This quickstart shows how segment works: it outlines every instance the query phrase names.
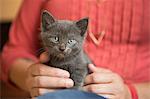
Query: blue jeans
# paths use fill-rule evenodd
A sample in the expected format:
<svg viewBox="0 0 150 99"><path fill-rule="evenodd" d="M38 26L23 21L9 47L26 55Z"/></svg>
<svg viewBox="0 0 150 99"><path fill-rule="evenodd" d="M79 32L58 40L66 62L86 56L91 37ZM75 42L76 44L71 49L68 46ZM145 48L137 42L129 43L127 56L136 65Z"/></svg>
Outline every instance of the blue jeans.
<svg viewBox="0 0 150 99"><path fill-rule="evenodd" d="M37 97L37 99L107 99L103 97L95 94L93 93L86 92L75 90L69 89L65 89L67 90L62 90L50 93L48 93L44 95Z"/></svg>

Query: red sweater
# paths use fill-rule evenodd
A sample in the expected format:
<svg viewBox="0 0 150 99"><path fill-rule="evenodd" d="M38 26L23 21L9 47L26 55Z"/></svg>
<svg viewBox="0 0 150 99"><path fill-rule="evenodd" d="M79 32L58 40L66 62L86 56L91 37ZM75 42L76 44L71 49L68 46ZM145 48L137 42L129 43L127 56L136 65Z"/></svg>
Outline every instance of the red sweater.
<svg viewBox="0 0 150 99"><path fill-rule="evenodd" d="M90 26L92 32L97 39L98 37L98 32L105 31L105 35L103 40L100 45L95 45L91 39L88 35L84 46L85 50L96 65L100 67L107 68L119 74L125 81L134 82L145 82L150 81L150 45L149 47L150 41L150 0L107 0L98 4L97 0L24 0L24 1L18 14L11 27L9 36L9 40L5 46L3 50L2 57L2 63L4 75L4 79L7 80L10 67L13 61L19 58L28 58L38 62L37 53L40 46L39 40L40 26L40 15L42 9L46 9L50 11L56 18L61 19L77 20L78 19L89 16L91 21Z"/></svg>

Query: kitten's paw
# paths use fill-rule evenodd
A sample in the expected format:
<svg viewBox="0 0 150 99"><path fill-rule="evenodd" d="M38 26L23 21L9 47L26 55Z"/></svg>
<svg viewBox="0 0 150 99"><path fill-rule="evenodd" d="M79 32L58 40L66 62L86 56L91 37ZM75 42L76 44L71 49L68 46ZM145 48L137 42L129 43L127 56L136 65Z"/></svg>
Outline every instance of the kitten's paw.
<svg viewBox="0 0 150 99"><path fill-rule="evenodd" d="M74 86L70 89L81 90L82 90L82 87L80 86Z"/></svg>

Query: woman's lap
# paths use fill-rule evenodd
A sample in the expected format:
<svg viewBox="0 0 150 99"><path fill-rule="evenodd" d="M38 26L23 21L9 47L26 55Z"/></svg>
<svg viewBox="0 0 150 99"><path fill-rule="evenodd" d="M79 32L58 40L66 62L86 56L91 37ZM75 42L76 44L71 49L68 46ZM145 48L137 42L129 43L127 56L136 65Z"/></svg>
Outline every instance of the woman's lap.
<svg viewBox="0 0 150 99"><path fill-rule="evenodd" d="M66 90L62 90L50 93L48 93L44 95L37 97L37 99L107 99L105 98L100 96L92 93L80 91L68 89Z"/></svg>

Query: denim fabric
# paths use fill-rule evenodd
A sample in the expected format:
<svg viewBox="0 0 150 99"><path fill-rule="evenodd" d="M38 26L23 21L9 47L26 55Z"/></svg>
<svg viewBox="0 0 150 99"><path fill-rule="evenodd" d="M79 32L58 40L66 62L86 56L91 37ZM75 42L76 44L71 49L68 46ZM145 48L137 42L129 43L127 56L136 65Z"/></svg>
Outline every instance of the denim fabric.
<svg viewBox="0 0 150 99"><path fill-rule="evenodd" d="M50 93L48 93L44 95L37 97L37 99L107 99L103 97L95 94L93 93L86 92L75 90L68 89L66 90L62 90Z"/></svg>

